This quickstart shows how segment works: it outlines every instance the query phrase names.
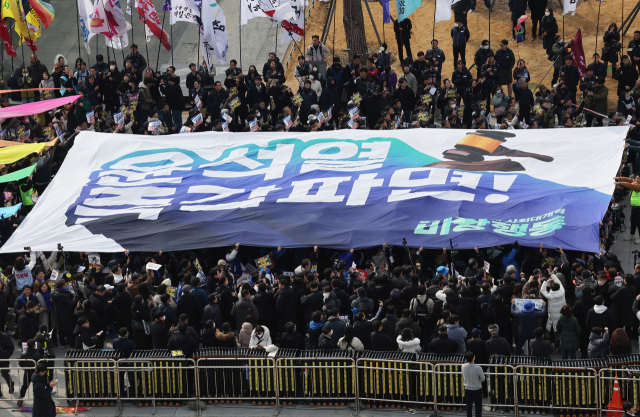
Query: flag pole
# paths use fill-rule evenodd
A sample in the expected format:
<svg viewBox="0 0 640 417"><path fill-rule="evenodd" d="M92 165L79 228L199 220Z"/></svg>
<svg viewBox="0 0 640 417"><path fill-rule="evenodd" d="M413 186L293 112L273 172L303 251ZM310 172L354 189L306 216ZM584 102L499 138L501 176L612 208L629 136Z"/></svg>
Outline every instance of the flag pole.
<svg viewBox="0 0 640 417"><path fill-rule="evenodd" d="M275 54L277 58L277 53L278 37L278 26L276 23L276 28L275 45Z"/></svg>
<svg viewBox="0 0 640 417"><path fill-rule="evenodd" d="M239 21L239 53L240 67L242 70L242 20L241 19L242 9L243 6L241 1L238 2L240 8Z"/></svg>
<svg viewBox="0 0 640 417"><path fill-rule="evenodd" d="M164 34L164 25L166 17L166 7L163 14L163 19L161 29L161 37L159 40L158 52L157 54L156 73L158 70L159 60L160 48L162 45L162 37Z"/></svg>
<svg viewBox="0 0 640 417"><path fill-rule="evenodd" d="M433 19L432 38L432 42L435 38L435 32L436 16L437 6L437 2L434 2L434 12ZM400 22L398 19L398 25ZM399 18L399 16L397 17Z"/></svg>
<svg viewBox="0 0 640 417"><path fill-rule="evenodd" d="M132 44L135 44L134 36L133 23L133 6L131 12L130 16L131 30ZM123 64L124 66L124 63Z"/></svg>
<svg viewBox="0 0 640 417"><path fill-rule="evenodd" d="M171 57L172 67L174 64L174 58L173 43L173 39L172 26L170 23L170 33L171 51Z"/></svg>
<svg viewBox="0 0 640 417"><path fill-rule="evenodd" d="M595 49L594 53L597 53L597 49L599 33L599 26L600 12L602 0L599 0L598 15L597 22L596 34Z"/></svg>
<svg viewBox="0 0 640 417"><path fill-rule="evenodd" d="M79 13L78 0L74 0L75 2L77 19L76 24L77 22L78 40L78 56L81 56L80 39L80 18Z"/></svg>
<svg viewBox="0 0 640 417"><path fill-rule="evenodd" d="M557 60L560 58L561 54L559 54L554 60L545 74L538 84L536 86L532 92L532 94L536 94L535 93L538 88L542 83ZM581 27L579 27L574 36L574 39L577 35L578 31L580 31Z"/></svg>
<svg viewBox="0 0 640 417"><path fill-rule="evenodd" d="M333 24L333 31L332 50L333 55L332 59L335 58L335 39L336 25L337 3L334 3L334 7ZM306 36L306 33L303 34ZM333 66L333 61L332 64Z"/></svg>

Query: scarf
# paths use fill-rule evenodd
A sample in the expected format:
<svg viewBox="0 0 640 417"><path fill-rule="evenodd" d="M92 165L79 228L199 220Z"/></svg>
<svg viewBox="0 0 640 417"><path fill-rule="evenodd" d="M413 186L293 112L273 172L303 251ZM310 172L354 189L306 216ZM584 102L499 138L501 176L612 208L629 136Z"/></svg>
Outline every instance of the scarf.
<svg viewBox="0 0 640 417"><path fill-rule="evenodd" d="M40 293L44 299L48 310L51 311L53 310L53 305L50 299L51 292L50 290L45 293L46 292L40 292Z"/></svg>

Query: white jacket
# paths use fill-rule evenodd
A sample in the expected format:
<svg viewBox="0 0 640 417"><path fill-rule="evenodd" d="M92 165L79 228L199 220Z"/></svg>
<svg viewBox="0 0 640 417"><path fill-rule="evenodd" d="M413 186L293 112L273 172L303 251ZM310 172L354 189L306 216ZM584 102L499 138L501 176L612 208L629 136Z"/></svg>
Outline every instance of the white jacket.
<svg viewBox="0 0 640 417"><path fill-rule="evenodd" d="M364 351L364 346L360 340L356 337L353 337L353 338L349 346L344 337L343 337L339 339L337 346L342 350L347 350L351 352L360 351Z"/></svg>
<svg viewBox="0 0 640 417"><path fill-rule="evenodd" d="M257 337L255 327L253 331L252 331L250 340L249 345L250 348L253 348L258 345L262 345L264 347L268 346L273 344L271 340L270 333L269 329L265 326L261 327L265 330L261 337Z"/></svg>
<svg viewBox="0 0 640 417"><path fill-rule="evenodd" d="M562 307L566 304L564 287L558 278L554 274L550 277L560 285L560 290L547 292L547 289L549 280L543 282L539 292L547 301L548 320L546 327L547 331L551 331L552 327L555 332Z"/></svg>
<svg viewBox="0 0 640 417"><path fill-rule="evenodd" d="M420 338L415 338L410 341L403 341L401 340L401 336L398 336L396 340L400 351L404 352L419 353L421 352L420 342Z"/></svg>

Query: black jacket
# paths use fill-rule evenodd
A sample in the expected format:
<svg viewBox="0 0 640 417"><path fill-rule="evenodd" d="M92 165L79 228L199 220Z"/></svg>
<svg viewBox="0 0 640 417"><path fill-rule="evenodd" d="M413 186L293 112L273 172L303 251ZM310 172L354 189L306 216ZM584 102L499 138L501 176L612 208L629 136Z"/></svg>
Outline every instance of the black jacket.
<svg viewBox="0 0 640 417"><path fill-rule="evenodd" d="M85 309L81 306L75 308L74 315L76 320L73 321L77 323L77 319L82 317L86 317L89 321L91 329L95 332L99 331L98 328L98 317L93 309Z"/></svg>
<svg viewBox="0 0 640 417"><path fill-rule="evenodd" d="M177 326L178 322L178 317L175 310L171 305L167 304L163 304L157 308L164 313L165 317L164 322L167 329L171 328L171 326Z"/></svg>
<svg viewBox="0 0 640 417"><path fill-rule="evenodd" d="M286 332L282 334L280 342L280 348L285 349L285 348L289 349L293 349L304 350L305 346L304 340L303 336L296 332Z"/></svg>
<svg viewBox="0 0 640 417"><path fill-rule="evenodd" d="M160 84L160 91L164 94L166 101L170 106L171 110L184 110L185 108L184 96L183 95L182 90L179 84L175 83L172 87L167 84Z"/></svg>
<svg viewBox="0 0 640 417"><path fill-rule="evenodd" d="M618 327L626 326L628 328L634 324L637 320L635 316L631 313L633 304L637 294L636 288L632 285L624 284L610 297L611 303L611 309L614 314Z"/></svg>
<svg viewBox="0 0 640 417"><path fill-rule="evenodd" d="M150 329L151 335L153 342L153 349L166 349L169 341L170 336L169 331L164 324L162 324L154 320L150 325Z"/></svg>
<svg viewBox="0 0 640 417"><path fill-rule="evenodd" d="M118 292L116 295L112 304L116 308L116 313L118 328L124 327L131 328L131 308L133 301L131 294L127 291L123 292Z"/></svg>
<svg viewBox="0 0 640 417"><path fill-rule="evenodd" d="M509 303L514 292L514 285L511 283L507 284L503 284L497 287L494 293L495 296L499 295L503 298L503 303Z"/></svg>
<svg viewBox="0 0 640 417"><path fill-rule="evenodd" d="M39 319L38 315L34 312L24 312L19 319L19 323L20 331L21 342L25 343L29 340L35 338L38 331L39 325Z"/></svg>
<svg viewBox="0 0 640 417"><path fill-rule="evenodd" d="M590 333L594 327L598 327L604 330L607 326L610 330L615 328L615 318L611 310L608 307L603 313L596 313L595 308L600 306L595 306L587 314L586 326L589 330Z"/></svg>
<svg viewBox="0 0 640 417"><path fill-rule="evenodd" d="M581 333L584 334L589 335L590 331L586 324L587 320L587 316L589 312L595 304L593 295L589 294L583 294L581 298L576 301L572 309L572 313L577 319L581 329Z"/></svg>
<svg viewBox="0 0 640 417"><path fill-rule="evenodd" d="M183 292L177 304L177 310L176 312L178 317L185 312L189 317L189 323L194 327L200 327L199 324L202 317L202 311L200 311L198 303L196 298L193 294L189 293L187 294Z"/></svg>
<svg viewBox="0 0 640 417"><path fill-rule="evenodd" d="M480 364L485 364L489 363L489 357L486 350L486 341L482 340L478 340L468 339L467 342L467 351L473 352L475 356L475 363Z"/></svg>
<svg viewBox="0 0 640 417"><path fill-rule="evenodd" d="M130 357L131 353L136 350L136 346L133 341L127 338L115 338L112 343L113 349L122 351L122 357L126 358Z"/></svg>
<svg viewBox="0 0 640 417"><path fill-rule="evenodd" d="M92 304L92 307L98 316L99 320L99 328L100 330L104 329L107 325L113 322L117 314L112 304L107 301L104 297L95 293L91 296L90 300Z"/></svg>
<svg viewBox="0 0 640 417"><path fill-rule="evenodd" d="M377 351L392 351L397 349L392 339L386 334L378 331L375 331L370 334L371 345L370 350Z"/></svg>
<svg viewBox="0 0 640 417"><path fill-rule="evenodd" d="M41 376L35 371L31 376L31 381L33 384L33 393L34 397L33 402L33 410L32 417L56 417L56 405L51 397L52 389L50 386L46 376Z"/></svg>
<svg viewBox="0 0 640 417"><path fill-rule="evenodd" d="M280 327L283 329L286 323L291 321L295 322L296 320L297 297L294 291L291 287L287 287L278 291L275 296L276 300L276 313Z"/></svg>
<svg viewBox="0 0 640 417"><path fill-rule="evenodd" d="M203 323L211 319L215 323L215 328L221 328L223 323L220 308L217 303L210 303L204 308L203 315ZM165 319L166 321L166 316Z"/></svg>
<svg viewBox="0 0 640 417"><path fill-rule="evenodd" d="M439 334L437 338L435 338L428 344L427 349L429 352L436 353L448 353L450 354L457 353L459 349L458 343L454 340L449 338L447 334Z"/></svg>
<svg viewBox="0 0 640 417"><path fill-rule="evenodd" d="M12 354L14 353L15 347L12 340L11 340L10 336L3 332L0 332L0 359L7 359L11 358ZM4 366L4 362L0 362L0 367L9 367L8 361Z"/></svg>
<svg viewBox="0 0 640 417"><path fill-rule="evenodd" d="M183 350L184 356L190 358L193 354L198 348L198 344L189 333L185 332L186 333L173 333L170 338L167 347L170 350Z"/></svg>
<svg viewBox="0 0 640 417"><path fill-rule="evenodd" d="M393 24L394 30L396 37L396 39L409 40L411 37L412 21L408 18L406 18L400 22L393 20Z"/></svg>
<svg viewBox="0 0 640 417"><path fill-rule="evenodd" d="M331 338L326 336L323 334L321 334L318 341L318 349L323 350L333 350L338 348L331 342Z"/></svg>
<svg viewBox="0 0 640 417"><path fill-rule="evenodd" d="M360 320L355 322L353 326L356 337L363 343L365 350L371 350L372 346L371 335L374 329L370 321L364 320Z"/></svg>
<svg viewBox="0 0 640 417"><path fill-rule="evenodd" d="M76 349L84 349L83 344L90 348L95 347L98 341L96 335L90 328L77 325L72 334L75 336L75 345Z"/></svg>
<svg viewBox="0 0 640 417"><path fill-rule="evenodd" d="M322 291L319 289L301 298L301 305L303 305L305 309L305 321L308 322L311 320L311 314L316 311L320 310L321 312L324 304Z"/></svg>
<svg viewBox="0 0 640 417"><path fill-rule="evenodd" d="M51 299L54 304L58 322L58 332L62 335L68 335L72 333L74 329L76 321L74 315L74 310L78 302L78 297L71 295L67 289L63 288L57 288L52 292Z"/></svg>
<svg viewBox="0 0 640 417"><path fill-rule="evenodd" d="M496 333L491 335L490 339L485 342L485 350L488 358L494 355L511 356L511 346L505 338L500 336Z"/></svg>
<svg viewBox="0 0 640 417"><path fill-rule="evenodd" d="M554 348L552 344L548 341L542 338L537 338L530 340L530 356L545 358L550 361L551 359L551 354Z"/></svg>

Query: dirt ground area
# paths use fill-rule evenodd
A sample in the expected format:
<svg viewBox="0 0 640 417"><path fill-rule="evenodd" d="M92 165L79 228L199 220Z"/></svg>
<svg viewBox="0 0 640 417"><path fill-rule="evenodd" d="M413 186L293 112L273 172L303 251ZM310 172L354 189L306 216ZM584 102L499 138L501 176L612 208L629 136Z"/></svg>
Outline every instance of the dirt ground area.
<svg viewBox="0 0 640 417"><path fill-rule="evenodd" d="M596 50L596 37L598 17L598 7L601 6L599 28L597 38L597 51L601 53L603 34L609 24L614 21L620 26L622 22L635 6L636 2L620 0L604 0L601 4L596 0L580 0L574 17L569 13L563 18L558 0L549 0L549 7L553 8L558 23L559 31L566 41L573 38L579 27L582 31L583 46L587 62L591 62L591 56ZM466 61L470 67L473 63L473 56L484 38L491 41L491 49L495 51L501 39L512 39L510 14L506 6L506 0L497 0L489 22L489 11L481 0L477 0L476 11L468 15L468 27L471 35L466 50ZM509 46L520 58L524 59L532 75L531 88L536 86L552 64L545 56L541 38L531 43L531 23L526 21L526 41L518 45L510 42ZM421 5L410 17L413 26L411 44L411 49L415 59L418 51L424 51L429 47L434 31L433 19L435 0L423 0ZM333 25L329 33L326 45L332 52L341 57L344 66L347 57L343 50L347 48L343 23L343 0L337 0L335 19L335 39L333 35ZM439 22L435 26L435 37L439 42L439 46L445 53L447 59L443 72L443 77L449 77L453 69L452 42L450 32L454 22L452 16L451 20ZM397 57L397 47L392 23L382 25L382 6L376 2L368 2L372 15L382 42L386 42L393 56ZM313 34L321 35L329 7L329 3L317 1L307 24L308 44ZM367 42L372 53L378 50L379 46L371 20L363 3L363 9ZM613 111L617 102L616 90L617 82L609 74L606 85L609 89L609 109ZM293 74L298 54L296 50L286 75L291 87L297 85ZM624 37L623 51L632 38L633 30L640 28L639 19ZM393 19L397 18L394 0L390 0L390 9ZM397 73L401 72L398 60L392 58L392 67ZM542 83L550 87L552 70ZM475 67L472 72L475 76Z"/></svg>

